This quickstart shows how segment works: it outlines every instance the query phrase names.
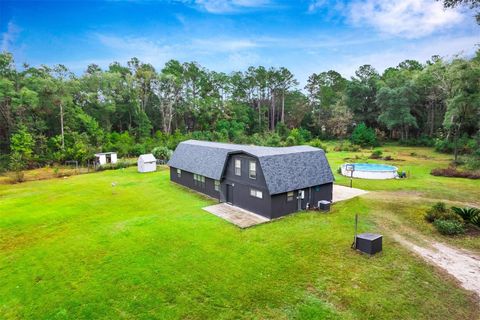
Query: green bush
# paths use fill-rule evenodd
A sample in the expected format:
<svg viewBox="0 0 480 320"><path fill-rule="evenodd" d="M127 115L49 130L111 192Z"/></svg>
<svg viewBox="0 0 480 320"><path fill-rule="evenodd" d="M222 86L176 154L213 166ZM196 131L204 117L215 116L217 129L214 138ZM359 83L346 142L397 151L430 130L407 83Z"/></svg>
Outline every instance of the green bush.
<svg viewBox="0 0 480 320"><path fill-rule="evenodd" d="M437 220L443 220L456 221L463 224L463 218L455 212L453 210L447 209L446 205L442 202L439 202L434 205L426 212L425 217L426 220L431 223L435 222Z"/></svg>
<svg viewBox="0 0 480 320"><path fill-rule="evenodd" d="M418 138L413 138L399 141L399 144L409 146L416 146L433 147L435 144L435 140L430 137L426 136L427 135L423 135Z"/></svg>
<svg viewBox="0 0 480 320"><path fill-rule="evenodd" d="M465 158L465 168L468 170L480 170L480 157L476 156L470 156Z"/></svg>
<svg viewBox="0 0 480 320"><path fill-rule="evenodd" d="M316 138L312 140L309 143L310 146L318 148L323 149L326 154L327 152L327 147L320 139Z"/></svg>
<svg viewBox="0 0 480 320"><path fill-rule="evenodd" d="M433 224L440 233L444 235L455 235L462 234L465 232L464 227L464 225L460 222L452 220L448 220L438 219L433 222Z"/></svg>
<svg viewBox="0 0 480 320"><path fill-rule="evenodd" d="M165 160L169 160L172 154L173 154L172 150L171 150L164 146L159 146L161 147L156 147L150 152L156 157L154 158Z"/></svg>
<svg viewBox="0 0 480 320"><path fill-rule="evenodd" d="M132 161L120 160L117 163L113 164L107 164L99 166L96 167L96 171L114 170L121 169L136 165L136 161Z"/></svg>
<svg viewBox="0 0 480 320"><path fill-rule="evenodd" d="M458 152L460 154L475 154L477 148L477 144L475 139L471 139L467 134L465 134L458 139L456 143ZM435 143L435 150L439 152L446 153L452 153L455 148L455 142L444 139L438 139Z"/></svg>
<svg viewBox="0 0 480 320"><path fill-rule="evenodd" d="M351 143L359 145L363 147L369 146L373 147L378 145L378 143L376 135L374 129L368 127L363 123L362 123L355 127L355 128L351 136Z"/></svg>
<svg viewBox="0 0 480 320"><path fill-rule="evenodd" d="M285 145L288 146L293 146L298 144L296 138L292 136L288 136L285 142Z"/></svg>
<svg viewBox="0 0 480 320"><path fill-rule="evenodd" d="M334 150L337 151L343 151L356 152L360 150L360 146L352 144L350 141L342 141L334 147Z"/></svg>
<svg viewBox="0 0 480 320"><path fill-rule="evenodd" d="M380 159L382 157L383 153L381 150L377 149L378 150L375 150L371 153L370 158L373 159Z"/></svg>

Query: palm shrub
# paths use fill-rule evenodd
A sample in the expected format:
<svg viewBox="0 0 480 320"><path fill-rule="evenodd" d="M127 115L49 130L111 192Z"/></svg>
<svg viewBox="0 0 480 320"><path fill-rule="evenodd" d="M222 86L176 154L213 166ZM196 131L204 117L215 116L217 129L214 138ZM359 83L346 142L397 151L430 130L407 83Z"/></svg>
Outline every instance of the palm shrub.
<svg viewBox="0 0 480 320"><path fill-rule="evenodd" d="M462 217L464 221L469 222L477 226L478 227L480 227L480 209L476 208L471 208L465 207L467 208L451 207L452 211Z"/></svg>

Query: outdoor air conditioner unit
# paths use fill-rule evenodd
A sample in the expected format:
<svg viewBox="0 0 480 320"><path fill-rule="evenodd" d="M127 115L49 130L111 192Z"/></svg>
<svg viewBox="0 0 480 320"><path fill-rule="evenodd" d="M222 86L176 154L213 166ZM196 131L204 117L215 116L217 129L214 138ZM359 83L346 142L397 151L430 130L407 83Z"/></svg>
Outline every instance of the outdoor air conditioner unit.
<svg viewBox="0 0 480 320"><path fill-rule="evenodd" d="M318 201L318 208L323 211L329 211L330 209L331 202L326 200L320 200L322 201Z"/></svg>

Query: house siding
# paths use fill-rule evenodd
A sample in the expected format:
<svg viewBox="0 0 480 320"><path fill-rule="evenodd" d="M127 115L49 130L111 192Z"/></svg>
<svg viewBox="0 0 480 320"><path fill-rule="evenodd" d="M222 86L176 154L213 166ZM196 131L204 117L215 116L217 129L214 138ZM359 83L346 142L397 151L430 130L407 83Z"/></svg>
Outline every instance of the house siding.
<svg viewBox="0 0 480 320"><path fill-rule="evenodd" d="M305 194L304 199L301 200L301 208L302 210L306 209L308 203L310 207L317 206L319 200L325 200L332 201L333 183L329 183L325 184L298 190L294 190L294 199L291 201L287 201L287 193L282 193L271 196L271 219L276 218L298 211L298 201L297 197L300 190L304 190Z"/></svg>
<svg viewBox="0 0 480 320"><path fill-rule="evenodd" d="M194 174L190 172L182 170L180 179L177 174L177 168L170 167L170 177L171 181L172 181L207 195L219 200L220 192L215 190L214 179L209 178L205 176L205 188L198 185L195 185Z"/></svg>
<svg viewBox="0 0 480 320"><path fill-rule="evenodd" d="M226 202L227 185L233 185L233 200L231 204L256 213L265 217L270 218L271 208L271 198L268 191L263 173L259 162L257 158L241 153L230 155L227 161L224 174L224 178L221 184L222 186L220 200L222 202ZM255 161L256 165L256 178L254 179L249 178L249 161ZM235 175L235 159L241 159L241 176ZM263 196L262 199L251 196L250 193L251 188L261 191Z"/></svg>

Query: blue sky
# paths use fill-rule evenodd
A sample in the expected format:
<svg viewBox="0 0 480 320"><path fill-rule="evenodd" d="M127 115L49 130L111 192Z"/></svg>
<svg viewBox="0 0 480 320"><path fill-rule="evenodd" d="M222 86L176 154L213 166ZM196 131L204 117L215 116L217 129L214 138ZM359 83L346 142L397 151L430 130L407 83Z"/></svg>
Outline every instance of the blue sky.
<svg viewBox="0 0 480 320"><path fill-rule="evenodd" d="M105 67L113 61L125 62L134 56L159 68L168 60L173 58L182 61L196 61L209 69L227 72L244 69L251 65L284 66L293 71L302 84L311 73L334 69L349 77L362 64L371 64L380 71L409 58L424 61L435 54L449 58L456 54L471 55L480 41L480 27L475 22L472 11L464 9L444 10L439 2L431 0L355 0L351 1L327 0L282 1L278 0L169 0L51 1L0 1L0 49L12 52L18 64L28 62L33 65L63 63L79 75L90 62Z"/></svg>

